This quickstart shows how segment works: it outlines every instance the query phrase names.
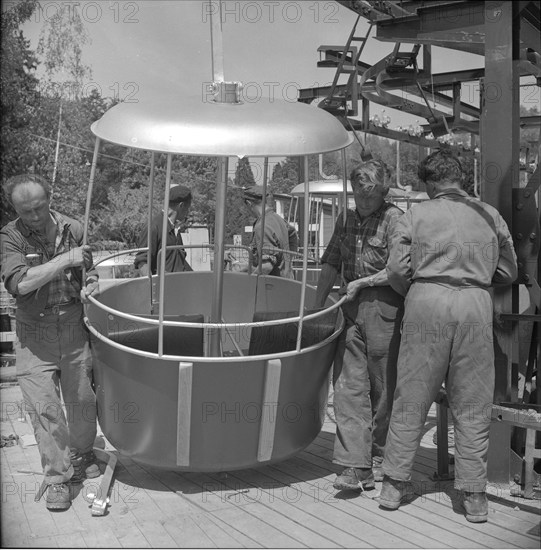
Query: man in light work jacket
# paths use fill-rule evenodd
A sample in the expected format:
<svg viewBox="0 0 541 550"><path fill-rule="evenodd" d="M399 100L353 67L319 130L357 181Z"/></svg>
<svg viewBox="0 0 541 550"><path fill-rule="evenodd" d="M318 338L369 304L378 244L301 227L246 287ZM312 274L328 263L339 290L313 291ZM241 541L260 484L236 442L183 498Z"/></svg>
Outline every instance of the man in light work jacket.
<svg viewBox="0 0 541 550"><path fill-rule="evenodd" d="M166 246L182 245L183 241L179 230L175 225L184 222L189 212L192 199L191 189L183 185L171 186L170 191L168 213L168 229ZM151 262L150 270L152 274L156 274L158 269L158 253L162 247L162 229L164 212L153 218L149 245ZM193 271L186 259L186 251L182 248L166 250L165 271L170 272ZM134 267L139 270L140 275L147 276L149 272L147 252L141 252L136 255ZM147 248L148 231L145 226L139 235L138 248Z"/></svg>
<svg viewBox="0 0 541 550"><path fill-rule="evenodd" d="M406 496L407 485L427 414L444 380L455 427L455 488L461 491L467 520L471 522L487 521L488 507L486 492L488 443L490 412L494 390L494 353L492 337L493 303L490 289L493 284L511 284L517 275L517 260L507 225L495 208L469 196L462 189L463 172L459 160L448 151L438 151L425 158L419 168L419 178L425 182L430 200L414 206L399 220L392 238L387 272L391 286L406 298L398 365L398 375L383 467L385 475L380 498L380 508L397 509Z"/></svg>

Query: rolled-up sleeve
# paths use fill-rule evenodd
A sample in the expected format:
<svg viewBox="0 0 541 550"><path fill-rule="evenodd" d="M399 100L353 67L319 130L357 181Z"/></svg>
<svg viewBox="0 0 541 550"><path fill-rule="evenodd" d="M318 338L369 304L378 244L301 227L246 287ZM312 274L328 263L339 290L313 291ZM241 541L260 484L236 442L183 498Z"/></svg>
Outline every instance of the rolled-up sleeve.
<svg viewBox="0 0 541 550"><path fill-rule="evenodd" d="M4 228L0 232L1 264L1 277L7 291L13 296L17 296L17 288L19 283L25 275L29 268L26 262L24 243L18 241L15 235L8 229Z"/></svg>
<svg viewBox="0 0 541 550"><path fill-rule="evenodd" d="M397 219L393 230L390 235L390 245L389 256L386 268L388 278L390 286L398 293L404 296L406 295L412 280L411 256L412 234L411 211L408 211Z"/></svg>

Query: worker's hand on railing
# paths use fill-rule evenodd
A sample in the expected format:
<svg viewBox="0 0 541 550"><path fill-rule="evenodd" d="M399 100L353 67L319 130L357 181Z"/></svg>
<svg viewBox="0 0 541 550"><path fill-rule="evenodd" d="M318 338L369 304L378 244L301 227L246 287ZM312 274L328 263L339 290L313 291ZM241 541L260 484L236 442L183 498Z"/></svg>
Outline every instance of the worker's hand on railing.
<svg viewBox="0 0 541 550"><path fill-rule="evenodd" d="M81 290L80 295L82 303L89 303L88 296L96 297L99 293L99 281L94 279L89 279L86 284Z"/></svg>
<svg viewBox="0 0 541 550"><path fill-rule="evenodd" d="M228 271L232 271L232 263L237 260L236 259L236 258L230 251L226 250L224 253L224 270Z"/></svg>
<svg viewBox="0 0 541 550"><path fill-rule="evenodd" d="M147 277L149 273L148 263L141 263L138 269L140 278L141 277Z"/></svg>
<svg viewBox="0 0 541 550"><path fill-rule="evenodd" d="M248 262L244 261L235 260L231 265L231 270L235 272L247 272L248 270Z"/></svg>
<svg viewBox="0 0 541 550"><path fill-rule="evenodd" d="M248 272L248 262L244 260L238 260L236 256L230 251L226 251L224 255L224 269L236 272Z"/></svg>
<svg viewBox="0 0 541 550"><path fill-rule="evenodd" d="M346 296L346 301L350 301L354 299L362 287L363 288L369 285L367 283L364 277L350 282L347 286L345 294Z"/></svg>

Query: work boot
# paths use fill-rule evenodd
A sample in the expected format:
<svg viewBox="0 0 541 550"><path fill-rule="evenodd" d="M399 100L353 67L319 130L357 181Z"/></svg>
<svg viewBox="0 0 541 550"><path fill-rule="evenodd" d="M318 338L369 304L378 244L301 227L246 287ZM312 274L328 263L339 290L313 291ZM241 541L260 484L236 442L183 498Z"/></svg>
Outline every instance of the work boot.
<svg viewBox="0 0 541 550"><path fill-rule="evenodd" d="M379 482L383 481L384 474L383 473L382 467L383 457L378 456L374 456L372 460L372 471L374 478L375 482Z"/></svg>
<svg viewBox="0 0 541 550"><path fill-rule="evenodd" d="M333 484L333 487L338 490L372 489L375 487L374 478L371 468L360 468L348 467L343 470L341 474L337 476Z"/></svg>
<svg viewBox="0 0 541 550"><path fill-rule="evenodd" d="M394 510L398 509L400 505L407 497L407 482L393 479L385 475L383 479L383 483L380 495L379 506L390 510Z"/></svg>
<svg viewBox="0 0 541 550"><path fill-rule="evenodd" d="M70 455L71 463L74 469L74 473L69 483L80 483L87 478L95 478L100 476L101 474L94 451L89 451L81 455L76 454L72 452Z"/></svg>
<svg viewBox="0 0 541 550"><path fill-rule="evenodd" d="M485 492L470 492L464 491L463 496L463 506L466 512L465 517L469 522L478 523L486 522L488 517L488 500Z"/></svg>
<svg viewBox="0 0 541 550"><path fill-rule="evenodd" d="M49 485L47 493L46 501L46 505L47 509L52 510L67 510L71 505L71 501L69 488L66 483L57 483Z"/></svg>

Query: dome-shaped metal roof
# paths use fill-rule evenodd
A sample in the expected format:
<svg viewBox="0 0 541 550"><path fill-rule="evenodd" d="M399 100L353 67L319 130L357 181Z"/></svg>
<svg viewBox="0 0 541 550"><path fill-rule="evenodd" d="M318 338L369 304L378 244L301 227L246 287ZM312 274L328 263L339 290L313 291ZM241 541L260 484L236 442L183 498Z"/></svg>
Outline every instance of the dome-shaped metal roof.
<svg viewBox="0 0 541 550"><path fill-rule="evenodd" d="M222 103L206 100L202 97L177 97L134 103L121 103L113 107L91 126L92 132L101 139L129 147L155 151L190 155L215 156L261 157L306 155L337 150L349 145L353 139L336 118L323 110L300 103L262 98L256 102Z"/></svg>

